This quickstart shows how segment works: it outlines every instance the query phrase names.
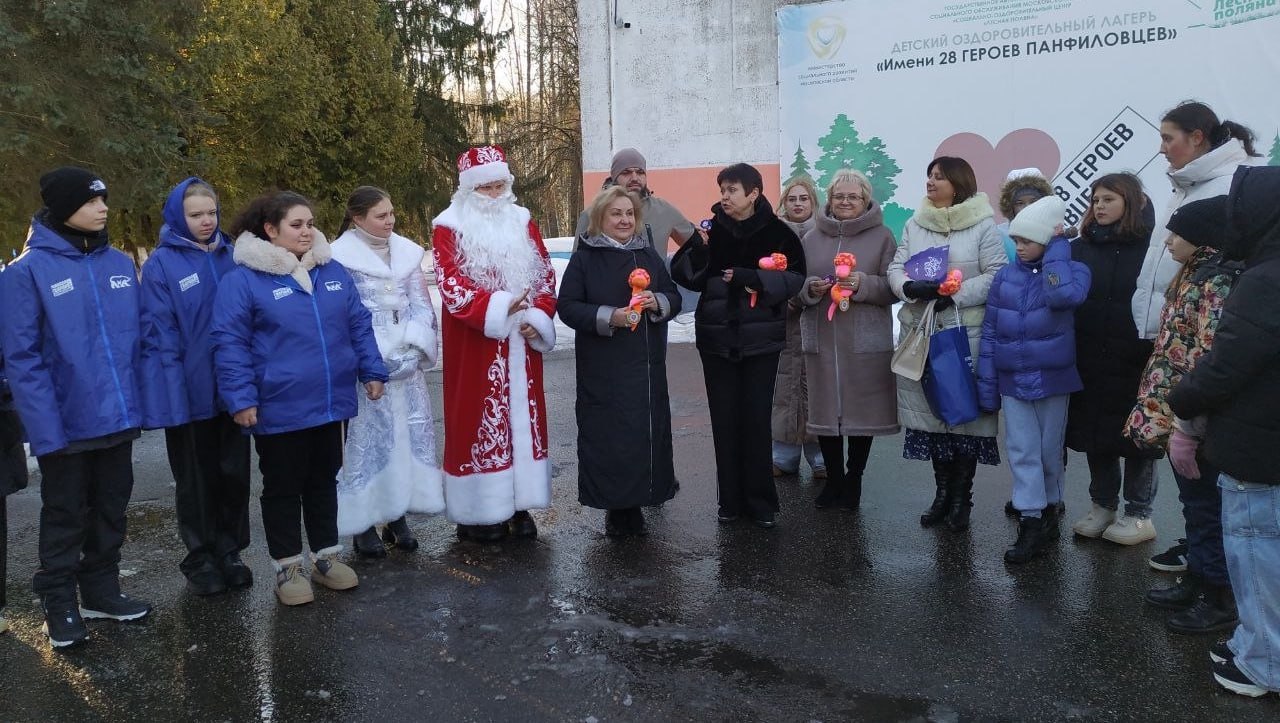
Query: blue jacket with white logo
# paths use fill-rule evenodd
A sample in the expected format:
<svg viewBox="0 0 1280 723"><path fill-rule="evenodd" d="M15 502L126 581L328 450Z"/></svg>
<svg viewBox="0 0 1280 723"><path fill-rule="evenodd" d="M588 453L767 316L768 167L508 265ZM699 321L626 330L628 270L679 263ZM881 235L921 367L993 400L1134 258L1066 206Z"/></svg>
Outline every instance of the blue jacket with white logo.
<svg viewBox="0 0 1280 723"><path fill-rule="evenodd" d="M77 441L92 439L140 427L141 419L137 371L140 360L139 293L134 263L126 254L106 244L86 254L36 216L22 254L0 277L0 308L4 309L0 335L7 373L17 409L25 427L35 456L56 452Z"/></svg>
<svg viewBox="0 0 1280 723"><path fill-rule="evenodd" d="M230 239L219 230L215 232L211 252L193 242L183 209L184 194L190 185L202 181L193 177L182 182L171 191L163 208L159 245L143 265L141 277L143 389L143 423L146 428L170 427L211 418L225 410L216 391L211 327L216 293L221 279L236 268Z"/></svg>
<svg viewBox="0 0 1280 723"><path fill-rule="evenodd" d="M376 343L369 312L363 305L350 273L340 263L332 262L328 243L317 231L311 254L317 264L309 272L301 269L295 256L247 232L237 237L234 258L240 266L221 280L215 305L212 332L218 389L226 408L233 413L256 406L258 424L249 431L260 435L294 431L356 416L358 382L385 381L389 377ZM309 280L310 291L299 281L300 275Z"/></svg>

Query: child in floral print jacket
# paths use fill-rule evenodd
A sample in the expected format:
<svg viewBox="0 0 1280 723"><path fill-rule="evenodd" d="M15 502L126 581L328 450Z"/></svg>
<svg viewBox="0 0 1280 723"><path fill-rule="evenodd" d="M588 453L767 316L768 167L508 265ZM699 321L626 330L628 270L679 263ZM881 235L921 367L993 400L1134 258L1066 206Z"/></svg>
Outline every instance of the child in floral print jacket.
<svg viewBox="0 0 1280 723"><path fill-rule="evenodd" d="M1221 518L1221 495L1217 485L1218 471L1198 451L1204 421L1176 419L1167 401L1172 390L1212 347L1224 303L1243 266L1224 261L1217 249L1226 225L1226 196L1220 196L1187 204L1176 211L1166 226L1172 232L1166 240L1171 256L1184 265L1170 285L1153 351L1140 381L1138 400L1124 433L1140 447L1168 450L1181 500L1186 532L1186 572L1173 586L1153 588L1146 593L1146 601L1153 606L1178 611L1166 620L1166 626L1176 633L1199 633L1231 629L1236 623L1237 613L1227 570Z"/></svg>

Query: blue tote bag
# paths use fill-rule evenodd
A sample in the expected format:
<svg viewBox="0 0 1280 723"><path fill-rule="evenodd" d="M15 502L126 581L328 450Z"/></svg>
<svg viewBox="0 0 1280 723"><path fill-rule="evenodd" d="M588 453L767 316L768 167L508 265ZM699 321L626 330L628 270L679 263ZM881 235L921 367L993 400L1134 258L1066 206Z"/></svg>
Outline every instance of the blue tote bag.
<svg viewBox="0 0 1280 723"><path fill-rule="evenodd" d="M967 331L961 322L958 308L953 306L957 325L934 332L930 338L926 370L922 382L925 395L933 414L949 426L958 426L977 419L980 414L977 385L973 367L973 360Z"/></svg>

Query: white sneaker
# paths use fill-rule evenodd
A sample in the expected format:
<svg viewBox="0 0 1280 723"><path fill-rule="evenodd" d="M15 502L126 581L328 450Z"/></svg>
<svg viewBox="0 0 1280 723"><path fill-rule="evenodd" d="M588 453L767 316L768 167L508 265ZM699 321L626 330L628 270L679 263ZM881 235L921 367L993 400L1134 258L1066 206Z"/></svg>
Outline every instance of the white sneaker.
<svg viewBox="0 0 1280 723"><path fill-rule="evenodd" d="M1116 512L1093 502L1090 512L1084 517L1076 521L1072 526L1073 532L1078 535L1089 538L1098 538L1115 521Z"/></svg>
<svg viewBox="0 0 1280 723"><path fill-rule="evenodd" d="M1115 520L1102 534L1102 538L1115 543L1125 545L1134 545L1155 539L1156 531L1152 522L1149 518L1130 517L1125 515L1120 515Z"/></svg>

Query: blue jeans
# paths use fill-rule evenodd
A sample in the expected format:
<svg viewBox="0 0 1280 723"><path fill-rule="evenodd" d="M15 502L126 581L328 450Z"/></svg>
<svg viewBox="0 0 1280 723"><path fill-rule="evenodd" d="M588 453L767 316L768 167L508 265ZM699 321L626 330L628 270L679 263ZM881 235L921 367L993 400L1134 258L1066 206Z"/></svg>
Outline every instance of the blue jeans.
<svg viewBox="0 0 1280 723"><path fill-rule="evenodd" d="M1064 483L1064 463L1062 451L1064 447L1067 412L1070 395L1063 394L1032 401L1024 401L1008 396L1002 396L1002 407L1005 418L1006 448L1013 480L1013 504L1024 517L1039 517L1045 507L1056 504L1062 499Z"/></svg>
<svg viewBox="0 0 1280 723"><path fill-rule="evenodd" d="M1236 599L1240 622L1229 643L1237 668L1256 684L1272 691L1280 691L1280 599L1280 486L1243 482L1224 473L1218 478L1222 501L1222 522L1227 563Z"/></svg>
<svg viewBox="0 0 1280 723"><path fill-rule="evenodd" d="M1086 454L1091 478L1089 493L1093 502L1112 511L1117 510L1122 483L1126 502L1124 514L1131 517L1150 518L1153 503L1158 485L1153 459L1136 457L1122 458L1115 456ZM1123 458L1123 478L1121 474L1121 462Z"/></svg>
<svg viewBox="0 0 1280 723"><path fill-rule="evenodd" d="M772 441L772 463L785 473L793 474L799 471L800 457L802 451L812 470L825 469L825 463L816 438L815 440L801 445L782 442L776 440Z"/></svg>
<svg viewBox="0 0 1280 723"><path fill-rule="evenodd" d="M1217 482L1220 472L1199 454L1196 461L1201 474L1199 479L1191 480L1183 477L1174 470L1173 474L1179 490L1179 499L1183 506L1188 552L1188 571L1213 585L1230 586L1224 549L1221 494Z"/></svg>

